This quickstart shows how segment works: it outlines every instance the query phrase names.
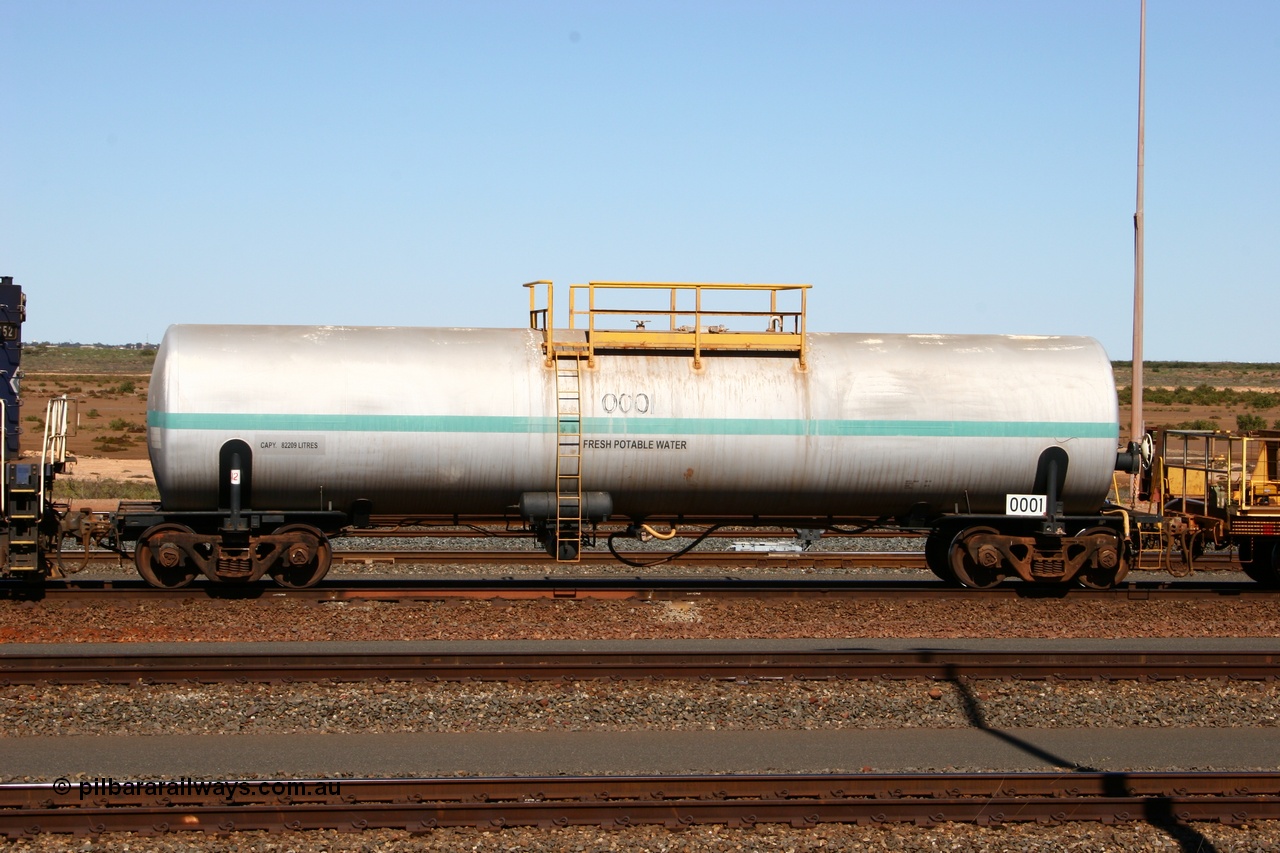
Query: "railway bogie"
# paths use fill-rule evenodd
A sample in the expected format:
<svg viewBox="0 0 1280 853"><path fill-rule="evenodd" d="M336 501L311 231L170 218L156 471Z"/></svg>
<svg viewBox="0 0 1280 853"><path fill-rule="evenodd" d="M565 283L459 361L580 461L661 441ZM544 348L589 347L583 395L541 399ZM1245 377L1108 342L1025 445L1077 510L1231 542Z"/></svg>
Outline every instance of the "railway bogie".
<svg viewBox="0 0 1280 853"><path fill-rule="evenodd" d="M1075 582L1090 588L1107 588L1123 580L1131 566L1134 548L1116 515L1054 520L1012 520L1003 516L949 518L938 523L930 533L925 546L926 562L937 577L972 588L993 587L1008 578L1016 578L1029 583L1056 583ZM1070 523L1070 534L1062 522Z"/></svg>
<svg viewBox="0 0 1280 853"><path fill-rule="evenodd" d="M332 551L330 537L340 535L350 522L346 514L330 512L240 512L220 511L168 513L155 504L123 504L114 517L116 542L136 542L132 555L139 574L155 587L172 588L184 586L200 575L213 582L252 583L269 576L283 586L298 588L314 585L322 579L330 566Z"/></svg>

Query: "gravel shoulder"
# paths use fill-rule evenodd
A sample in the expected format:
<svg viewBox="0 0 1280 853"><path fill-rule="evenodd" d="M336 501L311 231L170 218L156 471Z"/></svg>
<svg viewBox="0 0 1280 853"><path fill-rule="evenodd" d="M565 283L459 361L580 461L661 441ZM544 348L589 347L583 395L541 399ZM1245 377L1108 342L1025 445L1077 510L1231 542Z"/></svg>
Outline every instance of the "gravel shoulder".
<svg viewBox="0 0 1280 853"><path fill-rule="evenodd" d="M574 827L539 829L438 829L424 835L398 831L367 832L356 835L333 831L289 833L281 837L263 833L237 834L232 841L196 833L145 837L127 834L80 840L70 849L64 836L48 836L10 841L0 838L0 849L38 853L59 853L68 849L92 853L135 853L140 850L170 853L237 850L258 853L352 853L430 851L441 853L558 853L590 851L644 851L648 853L740 853L745 850L793 853L841 850L883 850L922 853L981 851L1024 851L1028 853L1184 853L1188 851L1217 851L1221 853L1258 853L1280 849L1280 828L1263 823L1238 827L1206 823L1165 827L1143 823L1106 826L1087 824L1044 826L1022 823L986 826L951 824L936 827L824 825L805 829L767 823L747 828L699 826L673 831L658 826L609 829Z"/></svg>
<svg viewBox="0 0 1280 853"><path fill-rule="evenodd" d="M0 642L386 641L416 640L848 639L863 638L941 639L1089 638L1122 640L1148 638L1280 637L1280 615L1273 602L1226 597L1212 600L1048 600L1044 599L938 600L818 600L760 599L652 601L570 600L447 600L410 603L276 600L152 601L128 604L11 602L0 608Z"/></svg>
<svg viewBox="0 0 1280 853"><path fill-rule="evenodd" d="M704 681L586 681L509 683L399 683L45 686L0 686L0 713L7 737L51 735L159 735L177 731L195 734L409 732L690 731L812 731L923 728L1171 728L1274 728L1280 725L1280 688L1273 682L1204 681L1134 682L1030 682L960 679L938 682L858 680L712 682Z"/></svg>

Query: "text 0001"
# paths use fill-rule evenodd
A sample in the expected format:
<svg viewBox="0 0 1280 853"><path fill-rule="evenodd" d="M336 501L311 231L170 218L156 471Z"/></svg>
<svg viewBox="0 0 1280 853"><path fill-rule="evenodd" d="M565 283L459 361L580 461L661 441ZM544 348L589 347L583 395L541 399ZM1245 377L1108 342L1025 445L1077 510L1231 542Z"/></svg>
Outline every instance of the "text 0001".
<svg viewBox="0 0 1280 853"><path fill-rule="evenodd" d="M1046 495L1030 495L1008 494L1006 498L1006 515L1021 516L1044 516L1046 512Z"/></svg>

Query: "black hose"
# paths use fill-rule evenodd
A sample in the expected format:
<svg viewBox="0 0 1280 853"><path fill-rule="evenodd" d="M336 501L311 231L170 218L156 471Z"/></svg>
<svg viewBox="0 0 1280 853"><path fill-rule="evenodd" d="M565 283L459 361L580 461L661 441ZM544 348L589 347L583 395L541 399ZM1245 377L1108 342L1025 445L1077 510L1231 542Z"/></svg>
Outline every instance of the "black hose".
<svg viewBox="0 0 1280 853"><path fill-rule="evenodd" d="M615 537L622 535L622 532L615 532L610 534L607 540L607 546L610 552L616 559L625 564L633 567L644 568L665 564L682 556L690 551L706 539L710 534L727 524L720 523L709 527L686 547L661 559L650 562L639 562L628 559L619 554L614 547L613 541Z"/></svg>
<svg viewBox="0 0 1280 853"><path fill-rule="evenodd" d="M864 525L852 530L845 529L834 526L828 526L823 529L838 535L857 535L880 526L891 517L888 515L884 515Z"/></svg>

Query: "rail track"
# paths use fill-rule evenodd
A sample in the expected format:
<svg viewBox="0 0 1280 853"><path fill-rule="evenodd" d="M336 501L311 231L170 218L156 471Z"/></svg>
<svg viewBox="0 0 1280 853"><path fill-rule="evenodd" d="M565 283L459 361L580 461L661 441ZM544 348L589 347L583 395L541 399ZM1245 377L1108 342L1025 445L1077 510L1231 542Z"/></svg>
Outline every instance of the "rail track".
<svg viewBox="0 0 1280 853"><path fill-rule="evenodd" d="M468 538L489 537L530 539L528 524L518 517L486 516L428 516L405 517L373 515L370 520L372 527L362 528L352 534L362 537L385 537L418 536L452 538ZM758 520L740 519L741 525L728 520L725 527L712 527L706 524L694 524L663 522L659 526L677 529L680 538L690 539L702 536L711 539L767 540L776 539L796 541L796 527L805 528L806 522L797 522L794 526L760 527ZM925 531L894 528L888 530L878 529L826 533L826 537L853 538L882 538L925 539ZM614 533L624 533L630 526L626 523L606 520L593 528L598 536L604 537Z"/></svg>
<svg viewBox="0 0 1280 853"><path fill-rule="evenodd" d="M397 536L396 531L409 531L448 536L454 531L467 530L477 531L474 535L529 535L528 523L517 515L425 515L404 516L375 514L370 517L370 527L359 529L359 535L378 535L382 532ZM807 518L784 518L734 517L717 518L716 527L709 535L714 538L739 538L743 539L778 538L796 539L796 529L813 528L816 523L820 529L829 530L828 536L853 537L924 537L926 533L914 529L886 528L870 528L841 531L823 527L823 521ZM692 538L707 532L713 525L703 522L686 521L679 518L655 519L657 526L677 529L682 536ZM627 521L607 520L594 525L600 535L625 532L631 525Z"/></svg>
<svg viewBox="0 0 1280 853"><path fill-rule="evenodd" d="M915 551L763 551L695 550L667 563L665 553L658 551L639 551L619 552L621 556L641 565L742 568L807 569L927 569L923 553ZM543 550L488 549L366 549L337 550L333 551L333 563L346 565L562 565ZM124 564L132 567L133 554L96 550L87 552L65 551L62 557L63 568L72 573L93 564ZM1239 564L1231 554L1209 554L1194 559L1198 570L1239 570ZM608 552L583 550L579 564L619 566L618 560ZM1144 554L1134 571L1162 569L1161 558L1157 553Z"/></svg>
<svg viewBox="0 0 1280 853"><path fill-rule="evenodd" d="M318 586L294 590L267 583L248 585L213 584L200 580L178 589L155 589L139 579L105 579L77 578L47 581L38 587L16 581L0 581L0 601L39 601L52 604L167 602L222 600L252 601L265 604L287 601L316 603L373 601L395 603L471 599L510 601L529 600L617 600L662 601L735 599L860 600L893 599L903 600L1080 599L1121 601L1255 599L1280 599L1280 590L1242 579L1238 582L1162 581L1129 581L1106 591L1060 585L1033 585L1011 582L990 589L968 589L933 580L892 580L837 577L754 578L731 576L634 575L630 576L549 575L538 577L463 576L371 578L331 576Z"/></svg>
<svg viewBox="0 0 1280 853"><path fill-rule="evenodd" d="M804 552L782 551L745 551L709 550L691 552L680 557L678 561L664 562L666 554L656 551L619 552L621 556L638 563L650 563L674 566L753 567L790 569L807 568L925 568L923 554L917 552L823 551ZM543 550L489 549L366 549L334 550L332 557L334 564L353 565L562 565ZM102 550L87 552L62 552L64 570L74 571L92 564L124 564L132 567L133 554ZM619 562L610 552L582 551L580 564L620 566Z"/></svg>
<svg viewBox="0 0 1280 853"><path fill-rule="evenodd" d="M911 822L919 826L961 821L985 825L1029 821L1053 824L1080 821L1115 823L1142 821L1163 826L1192 821L1218 821L1235 824L1280 818L1280 772L1202 772L1116 773L791 775L635 777L517 777L203 782L191 779L122 783L107 779L0 786L0 833L12 838L52 833L131 832L150 835L192 830L223 835L244 831L401 829L419 833L450 826L502 827L585 825L612 827L649 824L678 828L698 824L752 825L779 822L800 827L829 823Z"/></svg>
<svg viewBox="0 0 1280 853"><path fill-rule="evenodd" d="M649 551L619 552L621 556L637 564L673 566L802 569L927 569L923 552L913 551L757 551L695 550L667 563L663 552ZM413 550L363 549L333 552L335 563L373 565L384 563L394 565L431 564L489 565L562 565L544 551L486 550ZM1239 563L1230 554L1209 554L1196 558L1194 564L1200 570L1239 570ZM580 564L619 566L618 561L610 553L584 550L580 555ZM1153 552L1144 555L1135 570L1162 569L1161 556Z"/></svg>
<svg viewBox="0 0 1280 853"><path fill-rule="evenodd" d="M912 679L949 680L959 678L1114 680L1197 678L1270 680L1280 676L1280 653L1273 651L1174 651L1133 648L1127 650L1095 651L843 650L771 651L523 651L434 653L412 652L235 652L156 653L144 650L124 653L31 654L11 653L0 656L0 684L173 683L461 680L704 679L743 681L770 679Z"/></svg>
<svg viewBox="0 0 1280 853"><path fill-rule="evenodd" d="M748 552L709 550L691 552L674 561L660 564L669 566L756 567L788 569L809 568L925 568L923 554L915 552ZM424 564L492 565L562 565L543 550L516 551L512 550L364 550L334 551L334 562L371 565L384 564L401 565ZM620 562L607 552L582 551L580 564L618 566ZM667 557L661 551L618 552L635 563L654 563Z"/></svg>

